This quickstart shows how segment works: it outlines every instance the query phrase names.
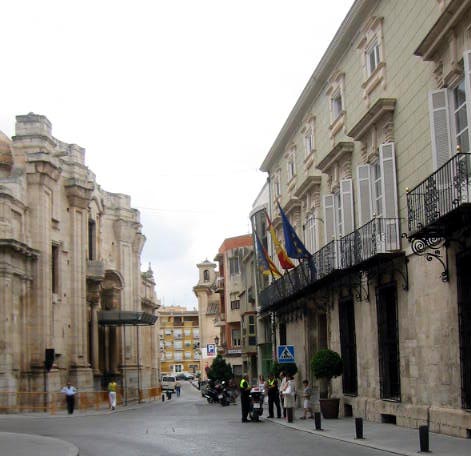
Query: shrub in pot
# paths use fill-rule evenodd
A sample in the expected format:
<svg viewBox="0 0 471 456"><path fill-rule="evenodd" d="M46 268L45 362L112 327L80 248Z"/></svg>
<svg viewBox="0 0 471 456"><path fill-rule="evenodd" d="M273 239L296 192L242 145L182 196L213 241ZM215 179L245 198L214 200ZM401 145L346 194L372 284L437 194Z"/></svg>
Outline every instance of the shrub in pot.
<svg viewBox="0 0 471 456"><path fill-rule="evenodd" d="M343 371L343 361L338 353L329 349L321 349L313 357L311 361L311 367L316 378L321 379L326 379L328 386L328 399L320 399L320 406L324 418L338 418L339 410L339 399L331 397L332 390L331 379L342 375Z"/></svg>

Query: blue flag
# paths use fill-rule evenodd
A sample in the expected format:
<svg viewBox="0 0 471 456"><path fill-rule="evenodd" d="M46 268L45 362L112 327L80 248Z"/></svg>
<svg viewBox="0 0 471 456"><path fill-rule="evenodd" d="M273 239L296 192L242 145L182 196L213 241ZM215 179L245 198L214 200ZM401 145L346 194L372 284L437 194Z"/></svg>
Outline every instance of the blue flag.
<svg viewBox="0 0 471 456"><path fill-rule="evenodd" d="M256 232L255 233L256 242L257 250L257 260L260 271L264 274L267 275L271 274L274 278L276 276L281 278L281 274L269 256L267 251L263 246Z"/></svg>
<svg viewBox="0 0 471 456"><path fill-rule="evenodd" d="M278 201L278 205L280 212L281 216L285 243L285 247L287 255L291 258L301 259L304 258L310 258L311 255L297 235L294 229L290 223L286 215Z"/></svg>

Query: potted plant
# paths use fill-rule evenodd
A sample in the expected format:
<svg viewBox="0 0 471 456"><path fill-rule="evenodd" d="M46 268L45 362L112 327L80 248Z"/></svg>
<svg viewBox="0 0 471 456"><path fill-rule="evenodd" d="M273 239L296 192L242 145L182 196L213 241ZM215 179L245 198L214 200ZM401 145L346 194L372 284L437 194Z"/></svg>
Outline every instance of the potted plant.
<svg viewBox="0 0 471 456"><path fill-rule="evenodd" d="M315 377L319 379L326 379L328 386L328 395L327 399L320 399L320 407L324 418L338 418L339 412L339 398L331 398L332 389L331 384L331 379L343 374L343 361L338 353L329 349L321 349L313 357L311 361L311 366Z"/></svg>

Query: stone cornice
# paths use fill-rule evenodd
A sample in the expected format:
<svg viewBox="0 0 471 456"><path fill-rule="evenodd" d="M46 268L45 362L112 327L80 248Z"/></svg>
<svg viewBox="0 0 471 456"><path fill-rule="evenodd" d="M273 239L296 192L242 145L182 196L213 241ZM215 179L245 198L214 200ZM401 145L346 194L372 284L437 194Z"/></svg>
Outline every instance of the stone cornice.
<svg viewBox="0 0 471 456"><path fill-rule="evenodd" d="M418 47L415 51L414 54L422 57L424 61L432 61L437 50L445 41L448 33L456 24L462 20L466 11L471 5L471 0L452 0L429 31Z"/></svg>
<svg viewBox="0 0 471 456"><path fill-rule="evenodd" d="M0 239L0 250L11 250L22 255L22 256L29 257L35 260L39 257L40 253L38 250L32 248L21 242L14 239Z"/></svg>
<svg viewBox="0 0 471 456"><path fill-rule="evenodd" d="M334 163L340 160L345 156L353 154L354 146L353 142L338 142L335 146L318 165L318 168L320 171L325 173Z"/></svg>
<svg viewBox="0 0 471 456"><path fill-rule="evenodd" d="M36 173L41 175L45 175L54 181L57 182L61 174L62 170L57 159L56 159L49 154L44 152L39 152L32 154L28 154L27 163L33 165L33 171L27 171L28 174Z"/></svg>
<svg viewBox="0 0 471 456"><path fill-rule="evenodd" d="M72 178L66 180L66 182L64 186L66 191L67 198L71 206L86 209L90 203L92 195L94 188L93 182L86 182Z"/></svg>
<svg viewBox="0 0 471 456"><path fill-rule="evenodd" d="M378 0L356 0L347 14L322 58L314 71L279 133L262 164L260 168L261 171L268 172L280 154L284 152L286 145L291 139L305 118L308 109L323 90L329 77L336 68L339 62L345 53L349 51L352 42L363 25L365 19L376 7L379 2Z"/></svg>
<svg viewBox="0 0 471 456"><path fill-rule="evenodd" d="M301 208L301 200L297 198L291 198L286 204L283 209L284 211L287 215L296 210Z"/></svg>
<svg viewBox="0 0 471 456"><path fill-rule="evenodd" d="M322 185L321 184L321 180L322 180L321 176L308 176L301 184L295 193L295 196L301 199L307 191L311 190L313 187Z"/></svg>
<svg viewBox="0 0 471 456"><path fill-rule="evenodd" d="M379 98L373 105L348 133L348 136L352 138L357 141L361 139L372 126L387 113L393 113L395 109L396 99L390 98Z"/></svg>

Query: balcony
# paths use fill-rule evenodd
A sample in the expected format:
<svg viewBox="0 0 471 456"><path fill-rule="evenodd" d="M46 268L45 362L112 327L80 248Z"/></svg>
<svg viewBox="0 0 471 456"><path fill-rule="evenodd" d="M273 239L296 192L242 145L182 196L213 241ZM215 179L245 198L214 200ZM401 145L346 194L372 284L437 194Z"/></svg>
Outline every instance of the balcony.
<svg viewBox="0 0 471 456"><path fill-rule="evenodd" d="M219 277L216 279L215 292L218 293L223 293L224 291L224 277Z"/></svg>
<svg viewBox="0 0 471 456"><path fill-rule="evenodd" d="M286 273L279 279L260 292L260 303L262 312L274 310L302 296L307 292L314 291L319 288L328 281L332 281L341 276L356 271L368 270L372 265L381 262L387 257L394 257L400 255L399 219L375 218L353 232L343 237L339 240L334 240L327 244L313 255L310 260L304 262Z"/></svg>
<svg viewBox="0 0 471 456"><path fill-rule="evenodd" d="M88 260L87 263L87 279L91 279L96 281L100 281L104 280L105 274L105 270L104 263L103 261L95 260Z"/></svg>
<svg viewBox="0 0 471 456"><path fill-rule="evenodd" d="M471 212L470 178L471 168L471 153L458 153L449 160L441 167L413 189L407 193L408 221L408 240L418 239L449 238L451 234L463 227L463 215Z"/></svg>

